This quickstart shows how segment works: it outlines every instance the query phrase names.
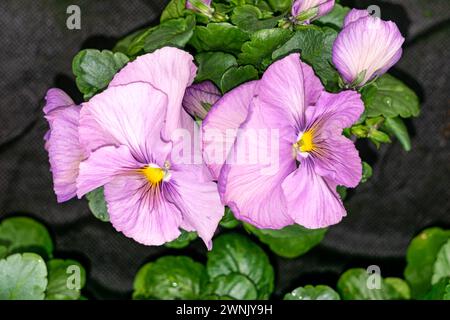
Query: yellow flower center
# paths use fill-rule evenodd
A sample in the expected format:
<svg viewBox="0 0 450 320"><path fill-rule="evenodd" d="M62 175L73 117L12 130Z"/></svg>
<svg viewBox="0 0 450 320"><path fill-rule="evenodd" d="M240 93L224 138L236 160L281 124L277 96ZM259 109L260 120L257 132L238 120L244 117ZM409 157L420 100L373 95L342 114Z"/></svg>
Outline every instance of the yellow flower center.
<svg viewBox="0 0 450 320"><path fill-rule="evenodd" d="M304 132L301 137L295 144L295 148L301 152L309 152L313 150L314 149L313 136L313 130L309 130L305 132Z"/></svg>
<svg viewBox="0 0 450 320"><path fill-rule="evenodd" d="M139 170L146 178L151 184L156 185L160 183L163 179L165 174L164 170L158 167L155 167L147 166Z"/></svg>

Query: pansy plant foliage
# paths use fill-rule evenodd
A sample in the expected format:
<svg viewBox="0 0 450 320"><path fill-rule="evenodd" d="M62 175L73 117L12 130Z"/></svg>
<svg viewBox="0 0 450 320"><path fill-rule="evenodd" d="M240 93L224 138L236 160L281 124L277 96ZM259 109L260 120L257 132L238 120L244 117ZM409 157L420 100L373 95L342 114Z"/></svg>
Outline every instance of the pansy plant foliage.
<svg viewBox="0 0 450 320"><path fill-rule="evenodd" d="M333 0L272 0L262 1L240 0L172 0L163 11L159 25L142 29L121 40L112 51L83 50L73 60L73 69L78 87L85 97L85 102L76 103L60 89L52 88L47 92L44 113L49 125L45 140L58 203L86 196L95 215L110 221L117 230L145 245L177 245L175 241L189 242L196 233L211 250L217 226L236 226L233 216L272 248L279 239L310 239L316 231L314 245L322 239L325 228L341 221L346 214L343 199L344 188L354 188L369 178L372 170L359 153L355 145L356 139L369 139L377 148L397 137L406 151L412 147L403 118L419 115L418 97L405 84L387 73L401 58L404 39L396 24L371 15L364 9L350 9ZM303 253L313 247L296 243L294 247ZM295 252L284 252L284 256L295 257Z"/></svg>

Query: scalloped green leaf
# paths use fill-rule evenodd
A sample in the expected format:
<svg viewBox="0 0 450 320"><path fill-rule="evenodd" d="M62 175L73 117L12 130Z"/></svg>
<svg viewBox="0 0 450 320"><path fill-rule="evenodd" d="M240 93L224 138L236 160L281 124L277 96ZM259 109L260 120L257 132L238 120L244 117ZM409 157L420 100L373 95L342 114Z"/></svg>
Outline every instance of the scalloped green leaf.
<svg viewBox="0 0 450 320"><path fill-rule="evenodd" d="M88 205L91 211L96 218L104 222L110 221L109 220L109 215L104 195L104 188L100 187L86 194L86 198L88 201Z"/></svg>
<svg viewBox="0 0 450 320"><path fill-rule="evenodd" d="M258 71L254 67L250 65L245 65L247 66L232 67L225 71L220 81L220 88L223 94L245 82L258 79Z"/></svg>
<svg viewBox="0 0 450 320"><path fill-rule="evenodd" d="M190 232L183 230L181 230L181 235L176 239L170 242L166 243L165 244L166 247L174 249L181 249L187 247L193 240L197 239L197 233L195 232Z"/></svg>
<svg viewBox="0 0 450 320"><path fill-rule="evenodd" d="M208 253L207 272L211 279L224 275L235 273L240 273L250 279L255 285L258 291L258 299L268 299L272 292L274 287L274 271L265 252L248 238L239 234L231 233L221 235L215 239L213 249Z"/></svg>
<svg viewBox="0 0 450 320"><path fill-rule="evenodd" d="M197 82L201 82L206 80L210 80L214 82L220 88L220 82L224 74L228 69L232 67L237 66L237 62L235 57L230 54L219 52L206 52L195 55L195 59L198 65L198 69L196 79Z"/></svg>
<svg viewBox="0 0 450 320"><path fill-rule="evenodd" d="M284 300L340 300L340 297L338 293L330 287L325 285L316 285L318 286L307 285L307 286L298 288L289 293L284 296Z"/></svg>
<svg viewBox="0 0 450 320"><path fill-rule="evenodd" d="M209 296L224 297L231 298L237 300L254 300L258 298L258 293L257 289L252 281L245 276L241 274L237 273L231 273L226 275L222 275L215 278L208 284L207 291Z"/></svg>
<svg viewBox="0 0 450 320"><path fill-rule="evenodd" d="M196 26L192 37L189 43L191 45L199 52L212 51L218 51L236 54L240 53L243 43L249 40L249 36L239 28L229 23L210 23L206 26Z"/></svg>
<svg viewBox="0 0 450 320"><path fill-rule="evenodd" d="M72 69L75 76L77 86L81 93L83 93L85 99L88 99L98 92L106 88L114 76L129 60L127 56L120 52L114 53L108 50L85 49L79 52L74 58L72 64Z"/></svg>
<svg viewBox="0 0 450 320"><path fill-rule="evenodd" d="M176 299L189 300L200 299L202 295L205 291L208 280L207 274L204 266L188 257L182 256L165 256L143 266L138 272L134 281L134 286L133 299L153 299L172 300Z"/></svg>
<svg viewBox="0 0 450 320"><path fill-rule="evenodd" d="M304 254L320 243L326 234L327 229L307 229L298 225L291 225L279 230L267 229L259 229L249 224L244 224L246 229L257 236L260 241L268 245L273 252L280 256L287 258L295 258Z"/></svg>
<svg viewBox="0 0 450 320"><path fill-rule="evenodd" d="M413 298L420 298L428 292L431 288L431 281L434 270L433 269L440 249L450 238L450 231L439 228L430 228L423 231L413 239L408 247L406 257L407 265L404 272L404 276L411 288L411 293Z"/></svg>
<svg viewBox="0 0 450 320"><path fill-rule="evenodd" d="M253 32L264 29L270 29L276 27L281 17L265 17L259 8L252 5L242 5L244 6L239 6L234 9L231 18L232 23L242 30L248 32Z"/></svg>
<svg viewBox="0 0 450 320"><path fill-rule="evenodd" d="M85 286L86 278L86 273L84 268L79 262L72 260L53 259L47 262L48 276L48 285L46 291L46 300L76 300L80 299L80 290ZM79 277L79 279L71 279L74 277Z"/></svg>
<svg viewBox="0 0 450 320"><path fill-rule="evenodd" d="M31 218L23 217L12 217L4 220L0 225L0 244L8 250L3 255L15 253L32 252L36 253L46 258L52 257L53 249L54 249L53 242L49 233L45 226Z"/></svg>
<svg viewBox="0 0 450 320"><path fill-rule="evenodd" d="M419 115L420 111L420 107L419 100L415 92L408 87L403 82L388 74L385 74L369 85L368 85L362 89L361 94L366 107L365 112L368 117L383 116L387 118L393 118L399 116L403 118L415 117Z"/></svg>
<svg viewBox="0 0 450 320"><path fill-rule="evenodd" d="M45 297L45 291L47 284L47 271L45 262L39 255L32 253L24 253L11 255L5 259L0 260L0 300L43 300Z"/></svg>
<svg viewBox="0 0 450 320"><path fill-rule="evenodd" d="M171 0L164 9L161 15L160 20L161 23L166 21L167 20L175 19L183 17L188 14L190 13L190 11L186 9L186 0Z"/></svg>

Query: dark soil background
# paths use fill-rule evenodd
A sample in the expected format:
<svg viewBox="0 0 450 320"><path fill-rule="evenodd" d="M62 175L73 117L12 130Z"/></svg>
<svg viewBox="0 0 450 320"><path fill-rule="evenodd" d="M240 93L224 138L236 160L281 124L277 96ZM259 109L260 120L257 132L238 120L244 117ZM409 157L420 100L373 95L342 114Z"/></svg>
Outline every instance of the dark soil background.
<svg viewBox="0 0 450 320"><path fill-rule="evenodd" d="M1 0L0 8L0 219L10 215L25 214L35 217L48 226L55 239L58 257L79 259L87 268L89 276L85 293L89 298L130 298L134 276L141 264L166 254L187 254L201 261L205 260L206 249L199 241L182 251L143 246L114 231L110 224L98 221L90 212L85 201L74 200L60 205L56 203L43 140L47 127L42 114L42 99L48 87L58 87L65 90L80 103L81 97L77 91L71 71L71 59L82 48L111 49L119 38L140 27L157 23L160 13L168 0L89 1L65 0ZM406 38L403 57L391 73L403 80L417 92L422 102L422 115L407 123L413 139L413 151L406 153L398 142L383 146L379 152L375 152L374 146L363 143L359 145L363 158L374 166L374 175L370 181L351 193L346 205L349 213L342 223L331 228L322 244L300 258L292 260L271 257L277 271L276 297L298 286L308 284L328 284L335 287L339 274L349 267L366 267L373 264L379 265L383 276L402 276L406 249L410 239L422 229L429 226L450 227L449 183L450 173L450 84L450 0L397 0L393 1L342 1L362 9L373 3L380 6L382 18L396 21ZM81 7L81 30L67 30L66 25L66 7L74 3Z"/></svg>

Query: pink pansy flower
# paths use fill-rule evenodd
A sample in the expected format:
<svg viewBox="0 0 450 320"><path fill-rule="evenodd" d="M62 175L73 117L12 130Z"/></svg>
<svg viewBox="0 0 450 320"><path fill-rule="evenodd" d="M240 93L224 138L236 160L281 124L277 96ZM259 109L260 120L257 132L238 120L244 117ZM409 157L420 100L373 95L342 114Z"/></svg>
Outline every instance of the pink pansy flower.
<svg viewBox="0 0 450 320"><path fill-rule="evenodd" d="M391 21L384 21L377 17L371 16L367 10L359 10L353 9L347 15L344 22L344 27L337 37L334 43L333 48L332 60L346 84L357 87L363 86L369 81L387 72L401 58L404 39L395 23Z"/></svg>
<svg viewBox="0 0 450 320"><path fill-rule="evenodd" d="M79 168L79 164L85 157L85 150L80 144L78 138L78 132L79 116L81 108L75 104L69 96L60 89L53 88L49 90L46 95L46 103L44 107L44 111L45 117L49 123L50 129L45 136L45 147L49 154L49 158L54 184L54 189L58 202L63 202L73 198L76 194L76 179L78 175Z"/></svg>
<svg viewBox="0 0 450 320"><path fill-rule="evenodd" d="M352 91L345 91L335 94L325 92L323 87L311 68L300 60L299 54L292 54L272 64L264 74L261 80L247 83L227 93L214 106L203 123L203 150L206 160L215 152L228 153L226 164L211 165L211 170L216 177L219 171L219 189L223 202L230 207L238 218L261 228L278 229L296 222L308 228L322 228L339 222L346 213L341 200L336 191L337 184L353 188L359 183L362 173L361 161L353 142L342 135L342 130L357 121L364 108L359 93ZM273 170L265 171L274 164L263 162L247 163L233 161L235 154L242 154L251 159L252 153L257 155L269 153L277 166ZM208 131L223 132L234 129L234 135L229 135L220 142L207 140ZM268 143L269 139L250 135L254 132L276 133L276 144ZM226 142L235 139L230 148Z"/></svg>
<svg viewBox="0 0 450 320"><path fill-rule="evenodd" d="M186 111L192 116L198 119L203 120L206 116L211 107L212 107L221 96L220 92L214 84L210 81L206 81L196 84L194 84L187 88L183 100L183 106Z"/></svg>
<svg viewBox="0 0 450 320"><path fill-rule="evenodd" d="M196 11L211 17L214 12L215 11L211 8L211 4L212 0L187 0L186 3L186 8L192 10Z"/></svg>
<svg viewBox="0 0 450 320"><path fill-rule="evenodd" d="M329 13L333 8L336 0L295 0L292 6L291 13L292 16L297 23L301 23L308 24L313 20L314 20Z"/></svg>
<svg viewBox="0 0 450 320"><path fill-rule="evenodd" d="M103 185L111 223L119 231L141 243L148 245L159 245L177 238L180 234L180 228L189 231L197 231L208 247L212 246L211 239L224 212L215 183L204 164L195 160L194 142L188 141L186 149L179 149L187 144L176 134L180 131L188 133L188 138L193 139L195 133L198 129L194 121L182 107L182 101L186 88L192 84L196 71L192 56L182 50L167 47L139 57L127 65L116 75L107 89L82 105L79 118L78 137L73 137L86 149L87 158L79 164L79 173L76 179L76 192L79 197ZM50 139L54 136L51 130ZM181 150L184 155L177 154Z"/></svg>

